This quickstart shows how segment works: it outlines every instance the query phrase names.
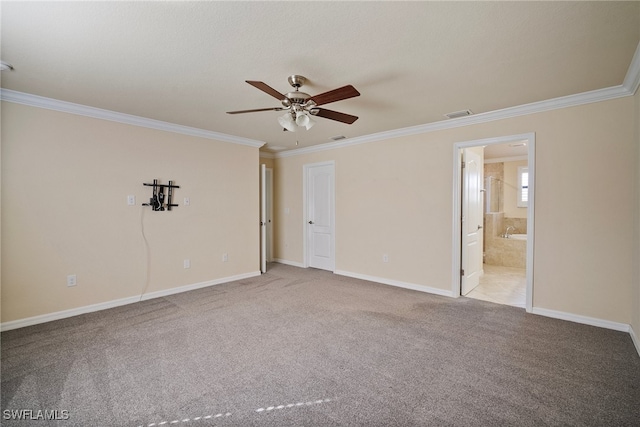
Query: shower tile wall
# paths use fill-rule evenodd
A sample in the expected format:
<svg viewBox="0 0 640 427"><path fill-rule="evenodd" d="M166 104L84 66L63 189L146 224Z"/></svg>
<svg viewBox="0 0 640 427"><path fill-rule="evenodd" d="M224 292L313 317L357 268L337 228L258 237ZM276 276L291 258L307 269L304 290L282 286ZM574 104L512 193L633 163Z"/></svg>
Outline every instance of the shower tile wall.
<svg viewBox="0 0 640 427"><path fill-rule="evenodd" d="M510 267L526 268L526 241L522 240L508 239L501 237L504 234L507 227L514 226L516 234L527 234L527 222L526 218L508 218L504 216L504 207L503 194L499 195L498 212L486 212L484 218L484 263L491 265ZM486 163L484 166L485 180L490 176L504 182L504 163L500 162L498 163Z"/></svg>
<svg viewBox="0 0 640 427"><path fill-rule="evenodd" d="M509 218L505 217L503 220L503 231L499 234L503 234L507 227L512 226L516 229L510 233L517 234L527 234L527 218Z"/></svg>
<svg viewBox="0 0 640 427"><path fill-rule="evenodd" d="M499 266L525 268L526 266L526 240L507 239L500 236L504 233L505 221L509 218L504 218L504 213L485 213L484 256L484 263L486 264Z"/></svg>
<svg viewBox="0 0 640 427"><path fill-rule="evenodd" d="M488 177L493 177L500 181L500 182L504 181L504 163L488 163L484 164L484 173L485 183ZM500 212L504 211L503 199L501 195L498 198L498 204L496 212Z"/></svg>

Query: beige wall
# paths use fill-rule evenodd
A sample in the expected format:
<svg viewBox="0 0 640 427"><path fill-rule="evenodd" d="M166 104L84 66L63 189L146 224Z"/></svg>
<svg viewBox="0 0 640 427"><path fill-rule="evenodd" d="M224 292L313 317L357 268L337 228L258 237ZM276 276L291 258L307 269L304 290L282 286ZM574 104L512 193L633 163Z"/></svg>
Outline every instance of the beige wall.
<svg viewBox="0 0 640 427"><path fill-rule="evenodd" d="M640 162L640 95L450 130L410 136L317 153L274 159L258 159L258 149L109 122L2 102L2 322L139 295L146 281L146 254L140 226L142 218L150 248L148 292L258 271L257 161L274 168L275 222L275 257L302 264L302 164L328 160L336 160L336 269L450 290L452 247L452 145L457 142L536 131L536 197L534 306L629 324L640 331L640 220L640 174L636 165ZM173 212L152 212L139 206L150 197L150 189L140 185L153 179L174 180L180 186L176 198L191 197L191 207L177 207ZM607 174L590 173L578 179L579 172L600 170L603 163L613 166ZM66 287L66 274L78 274L78 287ZM135 194L137 206L126 207L126 194ZM613 220L607 206L621 206ZM184 270L182 259L191 258L192 269ZM229 253L229 263L220 261L223 252ZM389 263L382 263L382 253L389 254ZM571 222L561 214L572 212Z"/></svg>
<svg viewBox="0 0 640 427"><path fill-rule="evenodd" d="M527 218L527 208L519 208L517 205L518 187L518 167L522 166L526 167L528 163L526 159L521 161L504 162L504 183L503 187L504 191L504 207L505 217L512 218Z"/></svg>
<svg viewBox="0 0 640 427"><path fill-rule="evenodd" d="M453 144L457 142L532 132L536 133L536 181L534 307L549 309L623 323L630 323L633 267L633 250L634 200L628 196L634 193L637 137L634 141L634 97L624 98L453 129L403 137L315 153L276 159L276 257L302 264L302 168L303 164L327 160L336 160L336 269L356 273L424 285L448 291L451 287L452 253L452 226ZM382 263L382 253L389 253L389 263ZM601 173L603 163L610 166L606 174ZM610 206L619 206L614 218Z"/></svg>
<svg viewBox="0 0 640 427"><path fill-rule="evenodd" d="M261 164L265 164L266 166L266 168L270 168L273 169L274 165L274 160L273 158L261 157L259 159L259 163Z"/></svg>
<svg viewBox="0 0 640 427"><path fill-rule="evenodd" d="M140 295L146 283L148 262L148 292L156 291L259 271L258 232L258 149L249 147L2 102L2 322L10 321ZM151 197L151 188L141 185L156 178L165 183L172 179L180 188L175 191L175 200L182 205L169 212L155 212L140 206ZM66 287L67 274L77 274L77 287ZM141 231L143 222L149 246L148 259ZM136 195L136 206L126 206L128 194ZM183 259L191 259L191 269L183 269ZM182 206L183 197L190 197L191 206ZM229 262L222 262L222 253L228 253Z"/></svg>

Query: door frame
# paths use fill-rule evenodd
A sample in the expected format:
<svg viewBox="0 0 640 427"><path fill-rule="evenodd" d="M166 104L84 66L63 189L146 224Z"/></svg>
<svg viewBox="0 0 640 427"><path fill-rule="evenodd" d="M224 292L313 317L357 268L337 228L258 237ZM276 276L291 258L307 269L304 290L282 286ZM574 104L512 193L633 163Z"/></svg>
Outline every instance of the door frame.
<svg viewBox="0 0 640 427"><path fill-rule="evenodd" d="M535 193L535 132L530 133L459 142L453 144L453 212L452 219L453 223L452 246L452 282L451 286L453 298L460 297L461 285L461 278L460 274L461 266L461 208L462 202L461 185L462 169L460 153L462 149L471 147L501 144L518 141L526 140L528 149L527 156L528 160L529 184L527 214L527 239L526 272L526 302L525 306L526 312L533 312L533 295L534 245L535 235L534 231Z"/></svg>
<svg viewBox="0 0 640 427"><path fill-rule="evenodd" d="M274 257L273 256L273 195L273 168L266 167L265 170L266 183L267 221L267 228L266 232L267 238L267 255L266 259L267 263L272 262Z"/></svg>
<svg viewBox="0 0 640 427"><path fill-rule="evenodd" d="M309 265L308 236L309 230L307 225L308 217L308 209L309 199L308 184L309 186L308 174L311 168L325 166L332 166L333 181L333 186L331 190L331 211L333 222L333 230L331 238L331 244L332 262L335 272L335 254L336 224L335 206L336 194L335 188L336 186L336 180L335 161L333 160L328 161L306 164L303 165L303 215L302 219L303 237L303 267L308 269Z"/></svg>
<svg viewBox="0 0 640 427"><path fill-rule="evenodd" d="M267 264L266 255L267 253L266 248L267 240L266 229L266 166L264 163L260 165L260 204L260 269L261 273L266 273L266 262Z"/></svg>

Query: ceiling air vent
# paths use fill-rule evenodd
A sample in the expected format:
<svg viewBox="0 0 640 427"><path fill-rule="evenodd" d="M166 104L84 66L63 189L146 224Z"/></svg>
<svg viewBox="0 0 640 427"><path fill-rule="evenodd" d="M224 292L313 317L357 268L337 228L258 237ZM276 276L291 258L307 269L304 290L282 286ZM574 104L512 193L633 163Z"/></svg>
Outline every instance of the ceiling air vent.
<svg viewBox="0 0 640 427"><path fill-rule="evenodd" d="M341 140L346 138L346 137L342 135L337 135L339 136L334 136L330 138L331 140L336 141Z"/></svg>
<svg viewBox="0 0 640 427"><path fill-rule="evenodd" d="M473 114L474 113L470 110L466 109L467 110L463 110L455 112L445 114L444 116L450 119L451 119L468 116Z"/></svg>

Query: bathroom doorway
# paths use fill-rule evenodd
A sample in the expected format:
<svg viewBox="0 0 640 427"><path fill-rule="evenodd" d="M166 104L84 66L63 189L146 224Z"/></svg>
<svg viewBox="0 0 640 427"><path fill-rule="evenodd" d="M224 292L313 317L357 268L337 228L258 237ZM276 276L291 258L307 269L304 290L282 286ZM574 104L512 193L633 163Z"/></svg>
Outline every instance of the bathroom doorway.
<svg viewBox="0 0 640 427"><path fill-rule="evenodd" d="M454 259L452 288L454 294L482 300L525 308L529 313L532 309L533 293L533 240L534 166L535 134L526 134L506 137L469 141L454 145ZM465 239L471 212L465 212L470 200L479 198L482 204L482 224L478 227L482 232L482 242L480 275L477 286L469 288L466 275L469 261L477 256L465 252L470 249ZM464 157L471 149L481 152L484 166L481 188L465 188L467 181Z"/></svg>

